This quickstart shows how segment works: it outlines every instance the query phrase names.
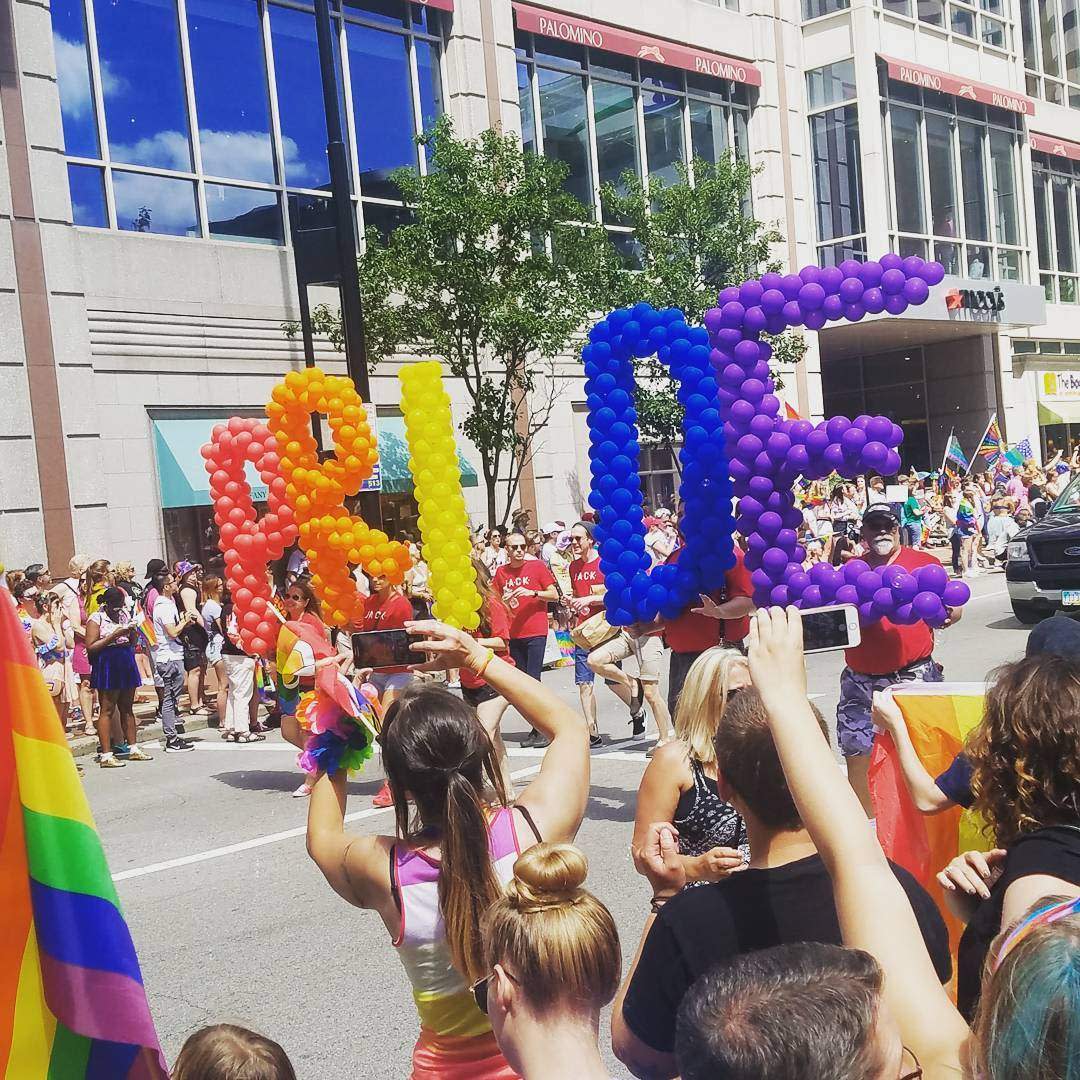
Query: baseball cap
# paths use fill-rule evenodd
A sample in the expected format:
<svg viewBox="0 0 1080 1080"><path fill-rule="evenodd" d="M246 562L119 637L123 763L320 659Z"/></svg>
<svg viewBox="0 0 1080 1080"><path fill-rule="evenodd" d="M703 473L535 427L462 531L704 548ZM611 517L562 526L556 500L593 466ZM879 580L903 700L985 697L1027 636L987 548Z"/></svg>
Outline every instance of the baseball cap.
<svg viewBox="0 0 1080 1080"><path fill-rule="evenodd" d="M148 579L155 576L167 568L166 562L159 558L155 558L148 561L145 574L144 576Z"/></svg>
<svg viewBox="0 0 1080 1080"><path fill-rule="evenodd" d="M45 567L39 563L35 563L27 566L24 571L25 575L28 580L35 581L46 573Z"/></svg>
<svg viewBox="0 0 1080 1080"><path fill-rule="evenodd" d="M1080 658L1080 623L1065 615L1056 615L1035 625L1029 635L1025 652L1025 656L1044 655L1055 655L1072 659Z"/></svg>
<svg viewBox="0 0 1080 1080"><path fill-rule="evenodd" d="M864 521L871 517L888 517L894 525L899 525L899 519L895 511L891 505L887 503L876 503L869 506L863 515Z"/></svg>
<svg viewBox="0 0 1080 1080"><path fill-rule="evenodd" d="M550 521L542 526L542 533L546 536L555 533L561 532L565 527L565 523L561 521Z"/></svg>

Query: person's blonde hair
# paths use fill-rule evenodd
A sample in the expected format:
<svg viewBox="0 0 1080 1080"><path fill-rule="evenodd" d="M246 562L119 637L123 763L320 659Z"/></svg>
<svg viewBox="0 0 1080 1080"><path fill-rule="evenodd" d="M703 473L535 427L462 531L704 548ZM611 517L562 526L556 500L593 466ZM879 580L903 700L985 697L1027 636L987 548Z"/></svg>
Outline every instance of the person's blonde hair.
<svg viewBox="0 0 1080 1080"><path fill-rule="evenodd" d="M296 1080L296 1074L283 1048L271 1039L239 1026L230 1024L217 1024L198 1030L187 1039L172 1070L172 1080Z"/></svg>
<svg viewBox="0 0 1080 1080"><path fill-rule="evenodd" d="M487 910L480 925L488 972L496 963L504 965L520 985L523 996L535 1013L542 1014L563 1008L572 1011L598 1011L612 1001L620 983L621 953L617 928L609 909L582 885L589 869L585 855L572 844L542 842L525 851L514 864L514 876L503 894Z"/></svg>
<svg viewBox="0 0 1080 1080"><path fill-rule="evenodd" d="M114 564L113 568L114 574L118 580L131 581L135 580L135 569L134 564L128 561L122 561Z"/></svg>
<svg viewBox="0 0 1080 1080"><path fill-rule="evenodd" d="M676 736L685 746L691 757L705 766L716 762L714 741L722 713L727 703L732 672L736 667L747 667L747 660L738 650L716 646L705 651L695 660L688 672L678 699L673 723Z"/></svg>

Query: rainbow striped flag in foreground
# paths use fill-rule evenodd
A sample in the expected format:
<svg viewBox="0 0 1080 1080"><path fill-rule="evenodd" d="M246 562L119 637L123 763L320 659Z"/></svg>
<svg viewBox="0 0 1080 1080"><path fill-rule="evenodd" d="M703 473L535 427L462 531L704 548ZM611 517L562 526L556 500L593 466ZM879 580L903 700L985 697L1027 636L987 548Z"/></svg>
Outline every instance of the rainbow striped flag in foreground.
<svg viewBox="0 0 1080 1080"><path fill-rule="evenodd" d="M0 933L0 1075L12 1080L166 1080L168 1073L150 1013L132 940L120 908L100 840L58 718L7 591L0 590Z"/></svg>
<svg viewBox="0 0 1080 1080"><path fill-rule="evenodd" d="M875 739L870 761L869 783L879 839L886 856L912 873L934 898L945 917L955 949L962 927L949 913L934 875L964 850L987 850L993 846L991 839L983 833L980 820L973 812L954 807L935 815L924 815L915 808L907 789L890 734L880 731ZM984 683L905 683L892 689L894 698L903 713L914 748L927 771L935 778L947 769L983 716L985 691Z"/></svg>

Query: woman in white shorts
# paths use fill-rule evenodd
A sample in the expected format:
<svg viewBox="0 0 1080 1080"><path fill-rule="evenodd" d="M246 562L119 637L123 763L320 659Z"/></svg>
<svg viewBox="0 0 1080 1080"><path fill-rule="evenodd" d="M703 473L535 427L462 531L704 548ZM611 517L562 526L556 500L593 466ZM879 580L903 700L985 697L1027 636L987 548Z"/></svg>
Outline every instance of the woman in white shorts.
<svg viewBox="0 0 1080 1080"><path fill-rule="evenodd" d="M631 698L630 706L632 714L641 708L643 702L649 705L657 726L659 747L672 738L671 716L663 696L658 690L664 650L661 632L635 638L628 630L622 629L618 635L590 652L587 659L588 666L596 674L616 685L625 687ZM637 660L638 672L635 677L623 671L617 664L632 656Z"/></svg>

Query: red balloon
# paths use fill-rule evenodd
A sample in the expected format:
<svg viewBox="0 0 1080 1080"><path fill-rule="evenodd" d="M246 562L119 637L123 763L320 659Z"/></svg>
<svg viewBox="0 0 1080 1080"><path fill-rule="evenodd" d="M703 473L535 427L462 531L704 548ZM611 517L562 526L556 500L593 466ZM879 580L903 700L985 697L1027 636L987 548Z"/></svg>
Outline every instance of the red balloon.
<svg viewBox="0 0 1080 1080"><path fill-rule="evenodd" d="M243 509L236 507L229 511L228 516L228 520L238 526L242 526L246 519L246 516ZM238 536L238 541L243 537Z"/></svg>
<svg viewBox="0 0 1080 1080"><path fill-rule="evenodd" d="M253 599L253 595L250 589L241 586L236 589L233 596L234 604L244 608L252 604Z"/></svg>
<svg viewBox="0 0 1080 1080"><path fill-rule="evenodd" d="M270 648L266 641L261 637L252 637L247 647L247 651L256 655L266 655L270 652Z"/></svg>
<svg viewBox="0 0 1080 1080"><path fill-rule="evenodd" d="M247 429L247 422L248 418L235 416L230 418L227 424L229 432L235 435Z"/></svg>

